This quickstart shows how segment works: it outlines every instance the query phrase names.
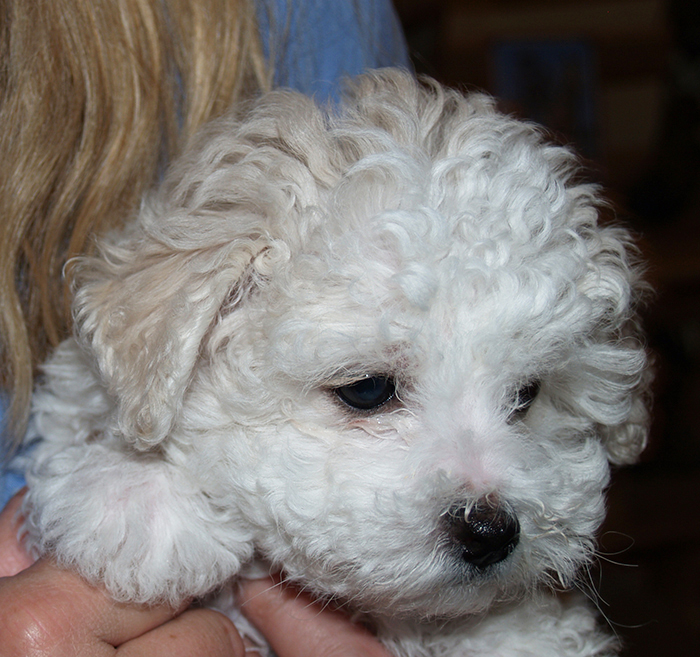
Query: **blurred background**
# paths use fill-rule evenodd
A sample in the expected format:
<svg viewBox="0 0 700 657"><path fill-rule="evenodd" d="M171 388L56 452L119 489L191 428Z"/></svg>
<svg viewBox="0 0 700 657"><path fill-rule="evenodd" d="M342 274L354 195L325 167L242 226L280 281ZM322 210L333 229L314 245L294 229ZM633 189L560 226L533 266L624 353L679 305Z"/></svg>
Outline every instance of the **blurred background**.
<svg viewBox="0 0 700 657"><path fill-rule="evenodd" d="M601 538L602 560L593 578L602 613L627 646L622 655L630 657L700 654L700 59L700 0L393 0L404 25L416 69L463 89L483 89L497 96L505 110L545 124L560 142L572 144L587 160L591 178L602 183L616 205L615 214L633 226L649 264L649 277L658 292L646 313L646 325L657 366L653 430L650 445L639 465L615 473L610 492L610 513Z"/></svg>

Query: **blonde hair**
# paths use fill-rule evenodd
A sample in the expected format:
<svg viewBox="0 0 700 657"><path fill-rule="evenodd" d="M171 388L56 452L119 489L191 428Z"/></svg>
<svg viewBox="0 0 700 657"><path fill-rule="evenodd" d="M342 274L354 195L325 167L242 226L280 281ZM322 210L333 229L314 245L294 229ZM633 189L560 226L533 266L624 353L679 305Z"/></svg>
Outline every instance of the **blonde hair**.
<svg viewBox="0 0 700 657"><path fill-rule="evenodd" d="M270 75L264 63L252 0L0 0L0 327L3 388L8 392L5 409L6 433L16 440L24 430L36 366L70 331L69 277L61 274L70 257L91 250L91 236L118 225L132 212L145 190L202 123L224 112L234 100L257 89L269 87Z"/></svg>

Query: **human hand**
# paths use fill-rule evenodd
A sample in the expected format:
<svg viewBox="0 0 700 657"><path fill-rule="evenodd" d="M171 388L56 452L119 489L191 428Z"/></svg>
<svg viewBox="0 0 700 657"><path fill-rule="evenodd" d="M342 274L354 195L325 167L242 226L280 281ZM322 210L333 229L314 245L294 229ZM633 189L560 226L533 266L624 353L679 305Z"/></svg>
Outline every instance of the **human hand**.
<svg viewBox="0 0 700 657"><path fill-rule="evenodd" d="M242 657L250 654L232 622L222 614L208 609L175 609L165 606L147 606L116 603L102 590L87 583L74 573L59 568L48 559L33 563L16 538L20 522L16 516L22 497L17 495L0 514L0 657L30 657L49 654L53 657L100 657L104 655L127 657L185 657L204 654L210 657ZM361 655L368 657L389 657L381 645L362 627L352 623L340 612L326 609L290 588L281 587L272 579L246 581L241 587L240 596L243 612L267 639L279 657L322 657Z"/></svg>
<svg viewBox="0 0 700 657"><path fill-rule="evenodd" d="M31 566L34 561L23 548L18 539L18 535L21 524L21 519L18 515L24 494L23 490L14 496L0 513L0 578L11 577Z"/></svg>
<svg viewBox="0 0 700 657"><path fill-rule="evenodd" d="M246 581L240 588L239 599L243 613L265 637L276 654L281 657L392 657L364 626L350 622L346 615L335 609L322 605L294 588L277 585L273 578Z"/></svg>

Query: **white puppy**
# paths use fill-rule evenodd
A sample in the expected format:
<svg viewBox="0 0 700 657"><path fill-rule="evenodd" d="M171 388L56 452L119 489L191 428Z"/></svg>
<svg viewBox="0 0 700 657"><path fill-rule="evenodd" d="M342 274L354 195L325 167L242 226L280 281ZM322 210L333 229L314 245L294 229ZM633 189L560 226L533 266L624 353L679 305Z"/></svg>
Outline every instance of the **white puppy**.
<svg viewBox="0 0 700 657"><path fill-rule="evenodd" d="M228 118L210 125L125 230L102 241L100 255L79 262L75 300L76 335L56 350L35 399L32 439L37 439L24 509L33 545L125 600L175 603L218 590L258 558L321 599L335 601L364 619L391 650L402 657L458 655L612 655L616 642L595 628L594 613L579 601L563 603L546 590L574 584L577 570L592 561L610 465L633 461L645 443L647 368L634 314L642 286L627 232L598 224L597 189L576 180L577 161L566 149L545 143L536 128L499 114L483 95L464 95L389 69L355 79L339 109L324 109L293 91L267 94L242 119Z"/></svg>

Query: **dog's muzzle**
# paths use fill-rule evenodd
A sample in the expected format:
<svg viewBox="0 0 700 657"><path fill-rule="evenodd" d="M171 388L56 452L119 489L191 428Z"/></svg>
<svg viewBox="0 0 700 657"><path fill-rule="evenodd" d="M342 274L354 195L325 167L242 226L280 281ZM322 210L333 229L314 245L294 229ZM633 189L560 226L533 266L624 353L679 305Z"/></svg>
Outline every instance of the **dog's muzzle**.
<svg viewBox="0 0 700 657"><path fill-rule="evenodd" d="M481 570L504 560L513 552L518 543L520 530L519 521L508 506L486 495L472 504L460 504L449 509L445 516L447 534L451 543L457 547L463 560Z"/></svg>

